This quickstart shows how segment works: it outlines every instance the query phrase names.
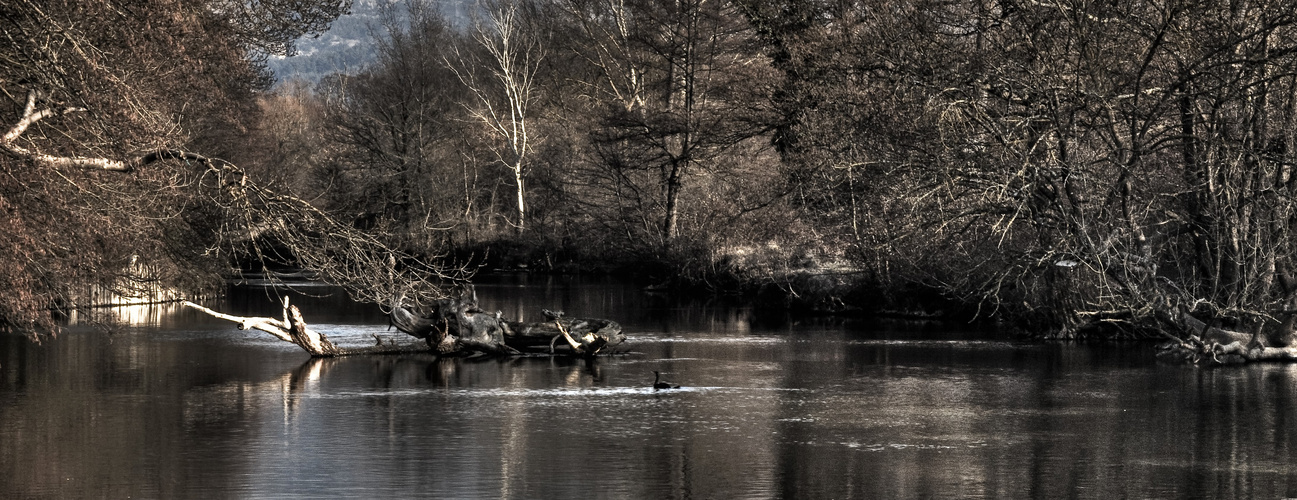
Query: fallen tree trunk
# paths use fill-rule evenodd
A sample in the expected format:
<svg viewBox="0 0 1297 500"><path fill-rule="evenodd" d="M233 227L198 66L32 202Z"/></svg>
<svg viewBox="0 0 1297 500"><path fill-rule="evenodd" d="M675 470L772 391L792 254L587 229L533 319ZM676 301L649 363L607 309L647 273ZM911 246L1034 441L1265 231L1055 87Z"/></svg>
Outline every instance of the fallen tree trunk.
<svg viewBox="0 0 1297 500"><path fill-rule="evenodd" d="M390 315L392 324L407 334L424 339L440 353L483 352L497 354L541 353L592 356L605 352L625 341L620 324L606 319L562 318L562 313L545 312L551 321L535 323L503 320L501 312L488 313L478 308L475 295L470 289L457 298L440 300L423 310L413 309L398 305L394 306Z"/></svg>
<svg viewBox="0 0 1297 500"><path fill-rule="evenodd" d="M182 301L182 304L218 318L236 323L241 330L255 329L268 333L282 340L299 346L313 357L327 357L368 354L397 354L427 352L429 349L395 345L382 345L348 348L336 345L323 334L308 328L297 306L289 305L289 299L284 299L284 316L283 320L266 317L244 317L225 314L188 301Z"/></svg>
<svg viewBox="0 0 1297 500"><path fill-rule="evenodd" d="M1160 357L1194 363L1225 364L1235 364L1265 361L1297 361L1297 346L1268 346L1264 344L1268 336L1262 334L1265 323L1258 324L1255 333L1249 333L1227 330L1209 325L1186 312L1182 312L1179 316L1180 327L1190 334L1185 339L1177 338L1161 347ZM1290 327L1290 321L1285 321L1275 328L1285 329Z"/></svg>
<svg viewBox="0 0 1297 500"><path fill-rule="evenodd" d="M185 300L182 304L218 318L237 323L239 330L257 329L300 347L314 357L327 357L372 354L397 354L434 352L440 355L460 355L481 354L505 356L527 353L567 354L591 357L609 351L626 340L619 324L607 319L565 319L558 312L552 322L528 323L504 320L499 312L489 314L477 308L475 294L471 298L445 299L438 301L424 312L400 306L393 307L390 317L392 326L405 333L425 341L425 345L384 344L381 340L375 346L347 347L336 345L325 335L309 328L297 307L284 298L282 319L263 317L246 317L230 315Z"/></svg>
<svg viewBox="0 0 1297 500"><path fill-rule="evenodd" d="M618 323L605 319L562 319L551 322L531 323L505 320L499 317L478 312L464 312L457 320L443 317L437 312L416 312L400 306L392 308L391 323L404 333L424 339L444 355L465 350L477 350L507 354L534 353L596 355L623 342L625 338ZM500 337L494 336L498 330Z"/></svg>

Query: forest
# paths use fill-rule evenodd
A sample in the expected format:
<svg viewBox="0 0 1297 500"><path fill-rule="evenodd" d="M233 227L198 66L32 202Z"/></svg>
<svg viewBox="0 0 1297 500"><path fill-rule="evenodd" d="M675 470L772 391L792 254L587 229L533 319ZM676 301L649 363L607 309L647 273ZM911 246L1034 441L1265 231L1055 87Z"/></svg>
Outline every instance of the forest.
<svg viewBox="0 0 1297 500"><path fill-rule="evenodd" d="M1292 235L1297 219L1293 174L1297 146L1297 4L1281 1L894 0L485 0L466 26L451 25L432 2L394 2L384 7L376 62L360 71L272 85L266 57L293 53L292 40L320 32L351 6L347 0L17 0L0 5L0 219L0 320L36 338L55 331L62 311L92 305L98 290L168 289L188 294L218 293L241 268L303 268L369 302L441 299L482 266L544 272L609 272L691 293L737 294L809 311L918 314L994 320L1046 338L1186 338L1224 329L1253 332L1250 343L1288 346L1297 312Z"/></svg>

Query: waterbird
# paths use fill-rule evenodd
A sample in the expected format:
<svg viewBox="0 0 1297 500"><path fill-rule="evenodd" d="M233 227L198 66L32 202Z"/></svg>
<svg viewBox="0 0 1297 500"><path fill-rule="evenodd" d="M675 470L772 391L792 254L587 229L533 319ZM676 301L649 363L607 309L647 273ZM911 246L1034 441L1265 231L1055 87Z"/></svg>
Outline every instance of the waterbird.
<svg viewBox="0 0 1297 500"><path fill-rule="evenodd" d="M660 373L657 371L652 371L655 375L653 386L654 390L667 389L678 389L681 387L678 385L672 385L666 382L660 381Z"/></svg>

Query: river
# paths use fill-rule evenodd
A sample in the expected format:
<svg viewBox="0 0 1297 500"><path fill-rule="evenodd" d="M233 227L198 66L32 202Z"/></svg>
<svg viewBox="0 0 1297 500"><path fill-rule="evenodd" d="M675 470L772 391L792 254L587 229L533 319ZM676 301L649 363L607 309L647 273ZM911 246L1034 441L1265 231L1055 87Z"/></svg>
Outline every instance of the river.
<svg viewBox="0 0 1297 500"><path fill-rule="evenodd" d="M100 311L120 316L114 328L76 325L38 346L15 334L0 334L0 498L865 498L1224 498L1297 496L1297 385L1297 367L1282 364L1210 369L1154 362L1151 346L1037 343L961 326L824 318L793 320L774 312L707 302L684 303L603 278L504 275L481 277L477 289L483 308L539 322L541 307L620 321L630 339L624 354L583 361L537 357L502 360L439 359L421 355L312 360L294 346L173 305ZM356 305L329 288L311 287L294 299L316 330L355 342L398 337L377 307ZM278 315L268 289L243 288L211 306L239 315ZM654 369L682 389L652 391Z"/></svg>

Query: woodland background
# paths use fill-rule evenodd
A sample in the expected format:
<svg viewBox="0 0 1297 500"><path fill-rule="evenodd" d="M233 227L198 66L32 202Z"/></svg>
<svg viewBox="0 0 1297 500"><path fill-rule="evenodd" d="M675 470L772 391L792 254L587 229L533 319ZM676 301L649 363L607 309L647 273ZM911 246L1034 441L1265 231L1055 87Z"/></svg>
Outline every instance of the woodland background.
<svg viewBox="0 0 1297 500"><path fill-rule="evenodd" d="M1289 308L1297 133L1297 5L1283 1L1178 1L492 0L451 11L417 1L373 4L374 62L277 82L266 64L353 7L350 2L315 0L114 0L93 2L17 0L0 5L0 112L7 130L0 148L0 316L8 328L52 332L59 312L95 302L87 288L162 287L189 292L218 291L240 270L266 265L323 269L325 278L349 280L361 299L383 301L375 279L399 280L406 262L429 262L451 280L480 265L537 271L625 273L648 284L753 296L811 310L933 312L1000 319L1044 336L1144 336L1159 331L1179 309L1242 325L1267 322ZM139 159L164 148L203 156L164 155L117 170L89 159ZM339 250L330 235L365 243Z"/></svg>

